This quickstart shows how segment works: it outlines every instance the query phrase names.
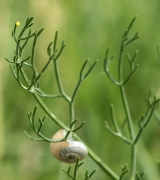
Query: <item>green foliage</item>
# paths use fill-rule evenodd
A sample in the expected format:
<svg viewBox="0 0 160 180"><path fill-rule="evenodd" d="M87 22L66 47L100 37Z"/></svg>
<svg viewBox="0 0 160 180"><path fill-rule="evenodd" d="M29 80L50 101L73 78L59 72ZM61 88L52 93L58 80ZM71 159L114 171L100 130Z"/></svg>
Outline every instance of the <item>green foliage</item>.
<svg viewBox="0 0 160 180"><path fill-rule="evenodd" d="M141 174L140 176L137 171L136 175L136 179L138 180L141 180L145 172L144 170Z"/></svg>
<svg viewBox="0 0 160 180"><path fill-rule="evenodd" d="M82 129L75 134L75 138L79 140L83 139L87 145L93 149L95 153L89 149L89 156L93 158L96 163L87 158L85 163L78 172L78 179L84 179L85 169L97 169L97 172L90 179L106 179L106 173L113 179L113 170L115 174L114 178L121 177L120 169L121 164L130 164L121 168L127 171L121 178L128 180L134 168L131 166L134 154L137 154L136 170L134 170L135 178L144 180L159 179L159 125L159 108L157 104L159 100L159 57L156 52L156 47L159 42L159 30L160 24L157 18L159 15L159 0L153 0L152 2L140 1L129 1L123 0L120 2L110 0L99 2L84 1L73 3L69 3L65 1L32 1L22 2L18 0L13 1L2 2L1 7L2 26L1 31L2 38L0 46L1 52L1 60L5 56L9 57L14 75L16 75L19 85L25 87L27 91L29 87L21 72L23 67L29 79L31 95L36 84L36 91L43 101L50 108L41 110L40 104L33 119L34 108L28 114L29 123L27 123L26 111L31 109L31 107L37 107L31 96L21 90L12 78L4 61L0 61L0 81L2 89L0 99L0 109L1 113L0 122L1 131L0 129L1 145L0 149L1 165L1 171L0 172L2 179L32 179L45 180L54 179L71 179L62 172L62 165L52 158L51 159L48 150L48 143L30 141L22 134L24 128L31 139L38 133L44 134L49 139L57 130L57 126L65 128L71 133L86 122ZM18 59L15 55L12 60L12 54L9 50L14 48L10 36L11 29L15 20L19 20L23 25L25 18L33 14L36 18L36 24L28 28L28 32L22 37L13 42L21 41L21 48L17 51L22 58ZM123 83L119 79L117 69L119 60L120 48L122 45L122 40L121 35L129 21L135 14L139 14L139 19L130 30L129 38L135 37L133 29L140 29L142 35L141 39L124 47L123 56L123 73L122 71ZM55 43L59 50L64 46L68 48L63 48L58 60L60 68L58 72L61 77L61 84L57 85L56 72L56 68L53 69L49 59L54 51ZM125 89L126 95L129 108L133 123L134 135L132 140L124 107L124 103L121 98L120 88L121 84ZM84 61L87 65L82 74L83 60L88 56L92 59L99 59L94 71L88 76L79 89L78 83L85 74L90 61ZM151 86L153 90L153 94L158 94L147 102L147 108L145 100ZM35 69L30 68L27 64L31 59L33 54L35 58ZM55 119L55 116L64 123L55 125L48 119ZM105 74L109 79L100 73L105 62L108 63ZM106 61L102 61L106 46L112 44L112 49L108 49L105 58ZM35 32L30 32L29 28L34 28L45 26L45 31L42 29ZM74 115L69 100L73 97L74 102ZM38 44L34 34L43 31L43 35L38 36ZM113 48L119 55L109 57ZM104 130L103 122L106 118L106 127L111 134ZM66 38L66 45L63 40L59 45L59 40L62 36ZM37 48L32 51L32 42L33 38ZM142 172L144 168L146 170L143 177L135 171ZM138 142L138 147L137 151L131 151ZM21 26L15 26L18 35ZM78 96L73 96L78 86ZM157 121L152 118L153 111ZM54 40L50 43L50 38L54 36ZM55 113L53 117L49 115L51 112ZM13 60L17 63L14 68ZM113 82L118 83L116 87ZM49 114L45 112L50 109ZM14 29L12 34L14 39L14 33ZM28 46L24 44L28 41ZM78 82L76 81L79 73ZM41 84L37 82L41 80ZM159 55L158 47L157 51Z"/></svg>
<svg viewBox="0 0 160 180"><path fill-rule="evenodd" d="M120 176L119 180L122 180L124 175L127 173L128 173L129 169L128 170L128 165L123 166L125 167L122 166L121 168L122 170L122 174Z"/></svg>
<svg viewBox="0 0 160 180"><path fill-rule="evenodd" d="M45 28L39 29L41 30L32 33L30 28L27 37L23 37L25 32L29 28L33 26L32 19L33 21L33 17L27 19L24 26L17 37L16 34L16 30L20 23L16 21L12 35L16 44L16 51L15 49L14 54L13 60L9 60L5 58L10 64L14 64L10 67L12 72L21 87L26 90L30 92L37 101L46 114L52 119L54 123L67 130L65 137L59 140L54 141L44 136L41 132L42 127L45 120L46 116L39 118L39 126L37 130L35 120L35 116L37 109L37 105L32 112L28 113L28 118L31 126L34 131L40 138L33 138L25 132L28 137L33 140L38 141L55 142L53 143L65 141L71 133L75 133L79 129L83 127L83 122L78 128L74 129L76 121L74 118L74 99L78 89L82 81L87 77L94 67L96 63L91 64L88 70L84 74L84 70L88 62L88 60L84 63L80 71L79 80L71 98L64 92L59 73L57 61L63 51L65 45L63 40L59 51L57 48L58 31L55 34L54 42L52 42L48 45L47 52L49 59L45 65L40 72L38 72L35 63L35 49L38 37L42 32ZM123 124L127 124L128 126L129 137L125 136L118 125L113 104L111 106L111 113L113 124L115 129L115 133L106 122L106 127L109 132L123 140L126 143L131 145L131 170L130 179L134 179L136 175L140 180L144 173L140 175L136 174L136 167L137 149L136 145L144 129L149 122L153 114L155 108L159 100L155 97L153 101L149 106L146 112L139 121L139 125L140 129L137 135L135 136L133 121L130 111L124 85L129 81L131 77L134 73L138 66L134 66L134 61L137 54L137 51L132 58L129 53L127 55L130 67L130 73L124 80L123 75L123 68L124 70L123 62L124 50L127 45L131 43L140 37L138 32L131 38L128 37L130 31L133 25L136 18L134 18L131 22L124 34L122 38L122 42L120 48L118 67L118 77L119 81L116 81L111 75L109 71L109 63L115 57L108 58L109 49L107 49L104 61L104 70L110 80L116 85L120 88L121 96L123 103L124 109L126 114L126 118ZM56 98L62 98L69 103L69 107L70 115L70 119L69 130L63 123L63 121L59 120L46 106L41 99L41 97ZM56 79L60 95L48 95L41 90L40 83L40 79L42 75L48 67L51 61L54 61L54 66ZM120 177L117 176L114 171L110 169L107 165L102 162L97 161L98 156L94 154L92 150L88 148L89 156L114 180L123 179L124 174L128 172L127 165L122 169L122 173ZM31 56L23 59L23 52L27 44L32 37L33 39ZM69 171L64 171L71 179L76 180L77 176L78 168L84 163L79 163L79 159L75 166L74 173L73 177L70 173L71 165L68 170ZM24 66L31 68L32 73L32 77L27 76ZM94 171L89 176L87 170L85 174L85 179L89 179L93 175ZM81 141L79 137L74 136Z"/></svg>
<svg viewBox="0 0 160 180"><path fill-rule="evenodd" d="M77 180L78 175L77 174L80 166L81 166L85 163L83 162L79 162L79 159L78 159L75 165L73 175L70 173L70 171L72 167L72 166L69 167L67 171L66 172L63 168L63 171L71 178L69 179L76 180ZM84 180L87 180L91 178L92 176L96 171L97 170L91 171L93 172L89 174L88 169L85 174Z"/></svg>

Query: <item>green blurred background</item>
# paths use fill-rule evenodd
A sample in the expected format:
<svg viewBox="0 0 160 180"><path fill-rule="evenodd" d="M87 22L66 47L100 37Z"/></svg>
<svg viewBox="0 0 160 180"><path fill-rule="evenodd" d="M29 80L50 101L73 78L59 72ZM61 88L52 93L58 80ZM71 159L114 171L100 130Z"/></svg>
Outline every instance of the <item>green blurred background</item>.
<svg viewBox="0 0 160 180"><path fill-rule="evenodd" d="M39 39L36 52L36 59L38 63L38 69L42 68L47 59L46 47L53 39L55 31L59 30L59 46L62 39L65 39L66 47L59 61L62 82L66 93L71 95L78 80L80 67L88 57L92 61L99 60L97 65L89 76L81 85L75 104L75 116L81 121L86 121L84 128L78 132L80 136L93 150L96 153L119 175L121 171L121 165L130 164L130 147L108 133L104 127L104 120L110 121L109 103L114 103L120 124L125 118L120 96L119 89L111 83L103 73L103 64L104 54L107 47L111 45L111 53L117 54L117 59L121 38L123 33L135 15L139 15L130 34L134 34L139 29L142 36L138 41L129 46L127 50L132 54L137 50L139 51L136 61L140 66L126 87L128 99L136 130L138 130L138 121L147 108L146 101L150 87L160 96L159 88L160 64L156 51L157 46L160 41L160 0L103 0L99 1L91 0L83 0L79 1L67 0L8 0L1 1L0 12L0 95L0 179L5 180L49 180L53 179L62 180L70 179L63 173L62 168L68 169L68 165L59 162L52 157L49 151L49 144L42 142L35 142L28 139L23 132L24 129L33 136L35 135L30 128L26 113L32 109L37 104L31 95L20 88L14 78L4 57L12 59L15 46L11 34L14 24L17 19L23 25L27 17L34 16L34 30L44 27L46 28ZM137 170L141 173L145 168L146 174L143 180L160 179L160 125L153 117L148 127L146 128L138 147L138 163ZM64 101L58 100L48 99L44 100L56 116L68 125L68 106ZM91 180L104 179L110 179L88 156L85 161L85 165L80 170L79 175L79 180L84 178L82 178L86 169L90 171L97 168L97 171ZM57 93L53 70L51 65L42 77L42 86L47 93ZM59 128L48 119L43 130L44 134L51 137ZM115 60L112 64L111 71L116 78L117 72L117 61ZM39 116L44 116L43 112L39 109Z"/></svg>

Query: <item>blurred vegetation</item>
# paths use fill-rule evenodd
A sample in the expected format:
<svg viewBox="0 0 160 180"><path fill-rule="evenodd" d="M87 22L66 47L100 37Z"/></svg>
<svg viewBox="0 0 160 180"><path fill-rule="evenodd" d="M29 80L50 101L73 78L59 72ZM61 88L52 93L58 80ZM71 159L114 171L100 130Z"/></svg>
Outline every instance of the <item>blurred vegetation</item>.
<svg viewBox="0 0 160 180"><path fill-rule="evenodd" d="M115 0L105 0L97 1L83 0L79 1L51 0L30 0L26 1L16 0L7 0L1 2L0 11L0 34L1 38L0 45L0 148L0 176L2 180L29 180L43 180L58 179L68 180L68 178L62 170L62 168L67 169L68 165L60 163L52 157L49 151L49 144L42 142L34 142L27 138L23 132L25 130L32 135L32 132L27 119L26 113L32 109L36 104L35 100L26 92L21 89L15 80L4 57L12 58L13 54L14 42L10 35L16 20L20 21L23 24L28 16L35 16L35 29L46 28L40 37L36 52L36 57L39 69L43 66L47 59L46 46L53 40L55 31L59 30L59 39L65 39L66 47L60 59L60 72L64 88L67 93L71 94L78 80L78 73L84 61L89 58L93 61L99 59L98 63L88 78L84 81L76 98L76 116L79 120L86 121L84 128L78 132L82 139L113 169L119 174L121 173L121 165L129 164L130 150L129 146L125 144L115 137L108 133L104 126L104 120L110 121L109 103L113 103L116 109L118 119L124 119L124 114L118 88L111 83L103 73L103 61L105 52L107 47L111 45L111 52L118 55L121 37L131 20L136 14L139 17L133 28L133 34L136 30L140 30L142 37L127 49L132 55L137 49L139 53L136 61L140 66L126 87L130 108L135 121L135 126L138 130L138 121L147 108L146 101L150 87L160 98L160 86L159 82L160 72L160 62L156 52L156 48L160 41L160 0L147 1L143 0L123 0L119 1ZM139 173L146 169L144 180L158 180L160 176L160 125L153 117L152 120L147 128L146 128L138 147L138 169ZM68 122L68 109L66 104L62 101L45 99L45 101L58 118L67 124ZM88 156L83 166L80 171L79 179L82 179L85 169L93 170L97 168L97 171L91 179L106 179L106 176ZM53 71L51 66L45 73L42 79L44 90L49 93L58 91L54 82ZM43 130L46 135L50 138L59 128L48 120ZM117 72L117 64L115 60L112 65L113 74L116 76ZM44 116L43 112L39 111L40 116Z"/></svg>

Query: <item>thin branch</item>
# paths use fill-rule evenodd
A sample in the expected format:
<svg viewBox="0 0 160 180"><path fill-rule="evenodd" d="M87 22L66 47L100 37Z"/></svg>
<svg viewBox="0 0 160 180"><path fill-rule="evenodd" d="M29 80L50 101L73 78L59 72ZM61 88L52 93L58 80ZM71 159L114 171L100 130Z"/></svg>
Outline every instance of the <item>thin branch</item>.
<svg viewBox="0 0 160 180"><path fill-rule="evenodd" d="M71 99L71 102L73 102L76 94L79 88L82 81L87 77L94 67L98 61L97 59L89 68L85 74L84 72L84 68L85 70L87 63L88 65L89 59L85 61L81 68L79 76L79 80L76 86Z"/></svg>
<svg viewBox="0 0 160 180"><path fill-rule="evenodd" d="M156 100L149 106L149 107L146 112L144 116L142 116L141 120L140 118L139 125L140 129L134 141L134 143L135 145L138 141L143 131L149 122L153 114L155 108L160 99Z"/></svg>

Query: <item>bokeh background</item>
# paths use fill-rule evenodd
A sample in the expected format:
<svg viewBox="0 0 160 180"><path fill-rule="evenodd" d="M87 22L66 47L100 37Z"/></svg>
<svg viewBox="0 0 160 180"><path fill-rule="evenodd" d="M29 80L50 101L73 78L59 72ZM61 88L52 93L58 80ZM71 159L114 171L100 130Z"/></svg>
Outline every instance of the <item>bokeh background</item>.
<svg viewBox="0 0 160 180"><path fill-rule="evenodd" d="M59 162L50 155L48 143L32 141L26 137L23 131L26 130L30 135L35 136L30 127L26 114L29 111L37 104L31 95L19 87L10 70L9 65L3 57L12 58L15 45L11 35L15 21L20 21L23 26L27 17L34 16L34 30L46 27L38 41L36 52L36 59L38 68L41 69L47 60L46 46L53 40L55 31L59 30L59 45L64 38L67 46L59 60L60 71L63 85L66 93L71 96L78 80L80 68L86 59L90 58L92 62L98 59L98 63L87 79L82 84L75 100L75 114L79 121L86 121L84 128L79 131L78 134L99 157L111 167L117 174L121 174L121 165L130 164L130 147L117 138L112 136L104 127L104 120L111 122L111 118L109 110L110 103L114 103L116 110L116 114L120 124L124 121L125 116L119 91L117 87L113 85L103 73L103 61L105 52L107 47L111 45L111 52L117 55L114 62L111 65L111 71L116 78L117 76L117 62L121 38L124 31L128 26L133 17L138 16L131 33L132 35L139 29L141 38L128 47L126 51L132 54L137 50L139 51L136 61L140 66L130 81L126 86L127 95L136 130L138 130L138 121L145 111L147 107L146 101L150 89L160 97L159 89L160 85L159 81L160 75L160 59L157 54L156 50L160 40L160 0L133 0L100 0L102 1L88 0L75 1L71 0L29 0L25 1L19 0L8 0L1 1L0 10L0 117L0 178L3 180L54 180L66 180L70 179L62 172L63 168L67 169L68 165ZM138 146L138 163L137 170L140 174L143 170L146 170L146 174L143 180L160 179L160 124L153 118L144 132ZM68 106L63 100L43 99L56 116L68 125ZM79 180L83 179L86 168L90 172L96 168L97 171L91 180L104 179L110 179L88 156L79 173ZM47 93L58 93L55 81L53 67L51 66L44 74L41 80L43 88ZM50 138L59 128L48 119L42 131ZM45 114L39 109L37 117ZM27 54L30 54L30 49L28 49Z"/></svg>

